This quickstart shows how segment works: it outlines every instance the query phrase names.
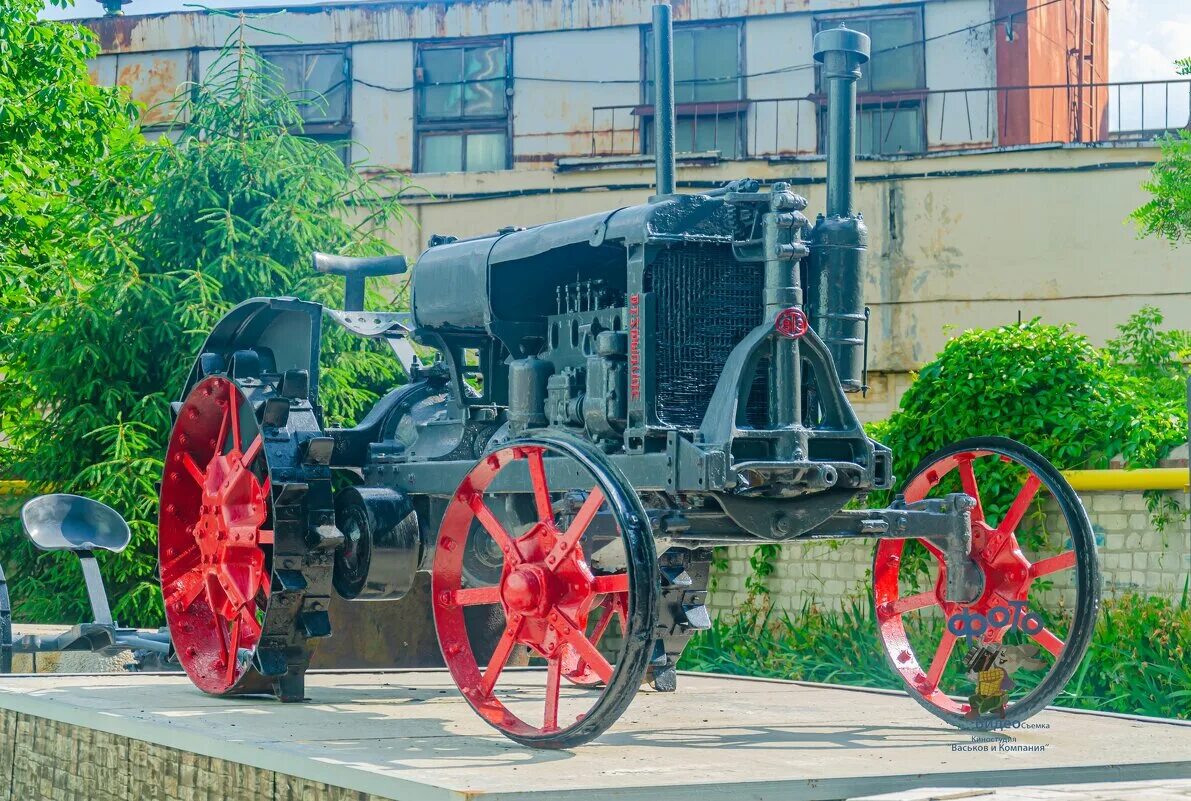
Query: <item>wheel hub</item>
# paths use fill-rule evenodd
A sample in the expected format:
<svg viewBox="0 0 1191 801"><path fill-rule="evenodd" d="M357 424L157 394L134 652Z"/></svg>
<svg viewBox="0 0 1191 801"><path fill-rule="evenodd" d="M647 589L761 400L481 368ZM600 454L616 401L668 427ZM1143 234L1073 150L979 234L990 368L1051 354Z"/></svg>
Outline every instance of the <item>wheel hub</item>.
<svg viewBox="0 0 1191 801"><path fill-rule="evenodd" d="M552 604L549 591L549 580L544 564L521 565L510 572L501 585L502 598L506 607L511 613L544 617Z"/></svg>

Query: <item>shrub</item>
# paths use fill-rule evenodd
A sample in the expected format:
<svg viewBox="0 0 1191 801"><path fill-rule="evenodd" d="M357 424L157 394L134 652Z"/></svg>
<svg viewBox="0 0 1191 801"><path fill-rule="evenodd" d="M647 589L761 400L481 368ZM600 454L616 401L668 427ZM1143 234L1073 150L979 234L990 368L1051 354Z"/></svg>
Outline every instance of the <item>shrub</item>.
<svg viewBox="0 0 1191 801"><path fill-rule="evenodd" d="M958 439L995 433L1011 437L1039 451L1061 469L1107 468L1113 456L1122 455L1129 466L1150 466L1187 438L1183 359L1191 355L1191 334L1157 330L1163 319L1159 310L1147 306L1119 327L1120 337L1101 350L1069 325L1045 325L1037 320L990 329L966 331L949 342L935 359L923 367L901 401L898 410L886 421L870 426L872 435L894 449L896 475L905 478L926 455Z"/></svg>

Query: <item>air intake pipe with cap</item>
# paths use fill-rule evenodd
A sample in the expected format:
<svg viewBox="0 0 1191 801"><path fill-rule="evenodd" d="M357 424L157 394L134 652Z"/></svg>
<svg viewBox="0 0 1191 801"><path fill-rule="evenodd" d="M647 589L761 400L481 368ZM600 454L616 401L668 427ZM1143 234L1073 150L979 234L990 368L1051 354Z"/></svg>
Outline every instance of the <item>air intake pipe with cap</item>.
<svg viewBox="0 0 1191 801"><path fill-rule="evenodd" d="M860 76L860 67L869 60L870 40L868 35L840 26L819 32L814 39L814 57L821 65L821 76L827 92L827 192L826 215L819 216L811 237L810 260L807 276L807 304L812 324L832 355L844 391L855 392L863 389L863 382L866 314L863 299L863 285L867 246L867 230L860 215L853 211L854 168L856 151L856 83Z"/></svg>

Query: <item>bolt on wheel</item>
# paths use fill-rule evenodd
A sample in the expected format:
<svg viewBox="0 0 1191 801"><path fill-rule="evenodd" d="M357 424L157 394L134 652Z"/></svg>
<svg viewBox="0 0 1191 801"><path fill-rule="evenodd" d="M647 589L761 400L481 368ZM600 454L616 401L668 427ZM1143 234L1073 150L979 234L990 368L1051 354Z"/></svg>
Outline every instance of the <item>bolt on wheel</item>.
<svg viewBox="0 0 1191 801"><path fill-rule="evenodd" d="M269 480L262 448L262 439L251 404L231 379L214 375L197 384L182 405L170 439L162 482L159 533L160 574L167 621L178 658L191 680L206 693L223 694L230 692L247 672L261 633L269 597L273 532L270 525Z"/></svg>
<svg viewBox="0 0 1191 801"><path fill-rule="evenodd" d="M612 466L589 446L563 438L541 437L508 443L481 459L469 472L450 501L440 528L432 573L433 611L443 657L461 693L483 719L513 740L536 747L561 748L586 743L607 729L624 712L643 680L651 655L657 611L657 565L647 518L638 499ZM468 635L464 611L483 606L503 614L505 631L491 653L477 653ZM615 654L599 648L614 619L619 620L621 640ZM508 669L522 652L546 671Z"/></svg>
<svg viewBox="0 0 1191 801"><path fill-rule="evenodd" d="M981 728L990 720L1022 721L1039 711L1061 692L1075 672L1090 642L1099 606L1100 577L1092 529L1081 501L1058 470L1033 450L1007 438L991 437L964 440L925 458L904 486L907 503L960 491L973 497L971 557L981 569L984 587L979 597L969 605L945 600L946 569L941 549L925 540L881 539L876 549L873 571L874 604L879 637L892 665L913 698L936 716L962 728Z"/></svg>

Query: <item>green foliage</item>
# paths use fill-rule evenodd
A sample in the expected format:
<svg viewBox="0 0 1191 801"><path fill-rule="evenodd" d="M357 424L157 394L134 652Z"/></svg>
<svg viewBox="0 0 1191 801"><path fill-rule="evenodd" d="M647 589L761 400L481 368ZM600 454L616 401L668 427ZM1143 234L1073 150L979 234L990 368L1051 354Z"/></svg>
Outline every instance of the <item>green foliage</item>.
<svg viewBox="0 0 1191 801"><path fill-rule="evenodd" d="M135 110L123 91L91 85L86 61L99 51L93 35L81 26L38 23L39 0L9 0L0 11L0 308L52 288L39 285L33 278L67 258L72 251L87 244L87 231L78 227L71 211L83 198L78 184L90 176L96 162L140 139L133 123ZM116 198L95 193L87 198L98 215L113 208ZM0 328L0 337L14 336L12 328Z"/></svg>
<svg viewBox="0 0 1191 801"><path fill-rule="evenodd" d="M781 552L781 544L773 543L765 543L755 547L750 555L750 573L745 582L745 587L750 596L763 595L769 595L768 579L776 570L776 562Z"/></svg>
<svg viewBox="0 0 1191 801"><path fill-rule="evenodd" d="M764 604L748 604L734 617L717 620L710 630L695 635L684 652L678 668L706 672L835 683L900 690L903 685L888 665L866 599L851 599L840 612L826 611L810 602L794 613L773 614ZM1185 592L1177 604L1163 598L1128 595L1106 601L1082 668L1054 703L1060 706L1116 712L1191 719L1191 609ZM1021 673L1016 677L1024 688L1028 685Z"/></svg>
<svg viewBox="0 0 1191 801"><path fill-rule="evenodd" d="M133 530L133 547L103 564L118 618L124 624L153 625L161 619L160 596L155 580L156 492L170 422L169 402L177 398L205 333L234 304L255 296L291 295L323 301L339 297L338 281L314 274L308 263L313 250L373 255L388 249L376 234L403 214L396 201L383 199L330 146L289 134L300 125L300 115L271 68L238 42L231 43L205 80L180 99L185 122L177 142L133 143L100 159L76 190L82 202L58 211L48 224L75 231L76 254L51 268L29 263L20 268L24 293L6 296L0 326L20 334L0 341L0 424L9 438L2 451L4 475L33 482L39 488L72 491L104 501L127 516ZM44 621L81 619L88 609L76 566L30 553L10 520L0 535L18 616ZM325 341L322 396L329 424L348 422L400 378L392 358L341 332L332 332ZM115 215L110 198L119 197Z"/></svg>
<svg viewBox="0 0 1191 801"><path fill-rule="evenodd" d="M1131 216L1143 236L1158 236L1177 244L1191 237L1191 131L1183 129L1166 136L1162 141L1162 157L1152 169L1150 180L1143 186L1152 196L1151 200L1133 212ZM1191 57L1175 62L1180 74L1191 75Z"/></svg>
<svg viewBox="0 0 1191 801"><path fill-rule="evenodd" d="M934 361L924 366L889 420L869 426L870 434L894 450L896 476L906 478L922 458L945 445L967 437L998 433L1018 440L1040 452L1061 469L1108 468L1110 459L1121 454L1130 467L1151 466L1186 438L1185 373L1182 362L1191 352L1191 335L1184 331L1161 331L1162 314L1147 306L1119 327L1120 336L1103 349L1096 348L1070 325L1055 326L1033 321L991 329L967 331L949 342Z"/></svg>

